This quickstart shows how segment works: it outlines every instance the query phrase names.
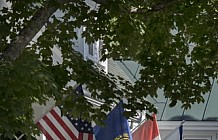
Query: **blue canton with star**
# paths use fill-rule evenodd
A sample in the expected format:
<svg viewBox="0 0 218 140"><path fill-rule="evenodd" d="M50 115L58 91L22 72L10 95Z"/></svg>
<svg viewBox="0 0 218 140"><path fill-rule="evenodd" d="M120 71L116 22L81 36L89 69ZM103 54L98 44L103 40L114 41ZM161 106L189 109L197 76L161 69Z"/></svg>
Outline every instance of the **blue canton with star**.
<svg viewBox="0 0 218 140"><path fill-rule="evenodd" d="M91 123L87 121L81 119L75 118L76 119L72 118L69 118L68 116L68 118L75 127L79 132L88 133L94 134L93 133L93 131Z"/></svg>

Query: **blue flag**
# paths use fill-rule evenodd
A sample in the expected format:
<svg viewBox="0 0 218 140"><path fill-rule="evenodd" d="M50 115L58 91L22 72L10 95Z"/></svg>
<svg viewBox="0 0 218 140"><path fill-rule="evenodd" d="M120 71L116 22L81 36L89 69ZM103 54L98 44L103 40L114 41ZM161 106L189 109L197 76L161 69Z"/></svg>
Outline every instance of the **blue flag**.
<svg viewBox="0 0 218 140"><path fill-rule="evenodd" d="M122 104L123 102L121 101L108 115L107 119L104 121L105 125L104 127L98 126L96 125L93 130L94 130L95 136L96 136L96 140L113 140L122 138L126 138L128 140L132 140L132 136L130 130L127 119L123 116L124 108L123 110Z"/></svg>

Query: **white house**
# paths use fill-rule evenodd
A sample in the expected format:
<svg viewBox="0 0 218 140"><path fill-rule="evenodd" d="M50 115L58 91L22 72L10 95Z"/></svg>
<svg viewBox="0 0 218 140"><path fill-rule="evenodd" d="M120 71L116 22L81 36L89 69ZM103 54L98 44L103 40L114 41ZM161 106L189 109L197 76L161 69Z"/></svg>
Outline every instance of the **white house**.
<svg viewBox="0 0 218 140"><path fill-rule="evenodd" d="M183 132L185 140L218 140L218 108L217 110L218 102L217 103L218 95L218 84L215 82L213 82L213 86L210 93L204 95L205 103L202 103L191 106L193 107L189 110L182 109L180 104L172 108L169 107L169 103L168 99L164 98L163 93L160 91L158 98L150 98L149 100L153 102L158 108L158 112L157 117L159 127L162 139L166 136L175 128L179 125L181 121L185 120L184 125L184 132ZM84 29L82 26L81 28L75 29L78 35L78 39L75 41L75 45L74 49L82 54L82 55L85 60L89 59L95 62L100 68L104 69L107 74L109 72L122 77L126 80L133 82L137 80L140 76L139 72L141 67L138 63L128 60L119 60L115 61L108 59L102 63L100 60L100 49L102 45L102 41L100 40L92 44L88 45L85 41L85 39L81 37L81 34ZM52 100L48 101L46 106L42 106L37 104L32 104L35 111L34 120L35 121L42 117L48 110L54 106L55 101L51 99ZM61 56L60 52L58 48L54 48L53 52L53 56L57 61L61 61ZM96 7L96 4L90 0L87 0L87 4L94 8ZM7 5L4 0L0 0L0 6L3 6ZM89 98L93 103L98 104L100 103ZM37 139L45 139L42 135ZM85 91L85 94L89 95L88 91ZM56 14L62 14L57 12ZM135 127L137 124L135 122ZM40 32L37 34L40 35Z"/></svg>

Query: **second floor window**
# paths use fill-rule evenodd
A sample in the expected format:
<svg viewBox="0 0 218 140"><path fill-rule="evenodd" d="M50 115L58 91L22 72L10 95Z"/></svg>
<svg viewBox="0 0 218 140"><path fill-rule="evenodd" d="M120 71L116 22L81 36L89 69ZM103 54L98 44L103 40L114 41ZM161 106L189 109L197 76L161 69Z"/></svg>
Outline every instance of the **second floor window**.
<svg viewBox="0 0 218 140"><path fill-rule="evenodd" d="M92 43L88 45L88 51L89 55L93 56L94 54L94 47L93 43Z"/></svg>

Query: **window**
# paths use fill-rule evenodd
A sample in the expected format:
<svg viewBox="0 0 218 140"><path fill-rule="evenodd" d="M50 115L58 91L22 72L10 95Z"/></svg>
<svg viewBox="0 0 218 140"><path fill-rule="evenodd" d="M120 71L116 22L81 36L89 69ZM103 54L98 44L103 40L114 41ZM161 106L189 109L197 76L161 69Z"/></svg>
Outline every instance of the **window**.
<svg viewBox="0 0 218 140"><path fill-rule="evenodd" d="M103 41L101 39L99 42L99 59L101 59L103 54L103 50L102 52L103 46Z"/></svg>
<svg viewBox="0 0 218 140"><path fill-rule="evenodd" d="M93 57L94 53L94 46L92 42L89 46L88 44L88 51L89 55L92 55Z"/></svg>

